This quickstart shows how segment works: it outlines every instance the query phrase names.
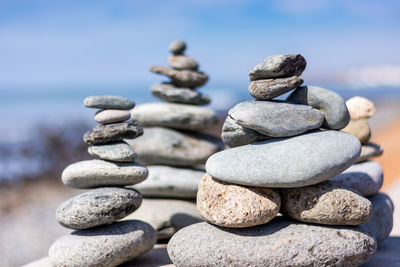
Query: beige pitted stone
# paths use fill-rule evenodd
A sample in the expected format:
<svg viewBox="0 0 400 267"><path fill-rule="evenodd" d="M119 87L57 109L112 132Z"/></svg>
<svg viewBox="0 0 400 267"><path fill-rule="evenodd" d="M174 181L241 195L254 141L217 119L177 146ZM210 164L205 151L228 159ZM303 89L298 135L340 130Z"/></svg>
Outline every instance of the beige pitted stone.
<svg viewBox="0 0 400 267"><path fill-rule="evenodd" d="M367 144L371 136L371 131L370 127L368 123L365 119L360 119L358 120L350 120L349 124L343 129L341 131L349 133L357 137L361 143L362 144Z"/></svg>
<svg viewBox="0 0 400 267"><path fill-rule="evenodd" d="M352 120L369 118L373 116L375 113L375 107L372 101L371 101L366 98L360 96L356 96L351 98L346 101L346 105L350 114L350 116Z"/></svg>
<svg viewBox="0 0 400 267"><path fill-rule="evenodd" d="M197 207L202 217L210 223L226 227L237 228L249 227L266 223L273 219L278 213L280 208L281 200L277 191L273 189L267 188L250 187L226 183L215 180L209 174L205 174L200 183L197 198Z"/></svg>
<svg viewBox="0 0 400 267"><path fill-rule="evenodd" d="M330 181L326 181L319 184L304 187L283 189L280 191L282 199L282 204L281 213L287 216L300 221L305 222L332 225L359 225L369 220L372 212L371 202L367 199L352 191Z"/></svg>

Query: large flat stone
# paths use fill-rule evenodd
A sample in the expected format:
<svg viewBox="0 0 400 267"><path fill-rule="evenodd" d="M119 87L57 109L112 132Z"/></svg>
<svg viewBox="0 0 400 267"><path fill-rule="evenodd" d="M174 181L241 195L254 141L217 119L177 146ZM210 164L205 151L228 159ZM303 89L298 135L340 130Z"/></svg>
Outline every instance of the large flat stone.
<svg viewBox="0 0 400 267"><path fill-rule="evenodd" d="M84 104L85 106L90 108L107 109L111 109L128 110L134 108L135 104L134 102L129 100L129 99L119 96L90 96L84 99Z"/></svg>
<svg viewBox="0 0 400 267"><path fill-rule="evenodd" d="M172 84L166 83L162 83L160 84L156 84L151 87L151 91L153 95L167 102L187 104L198 105L205 105L210 103L211 99L207 96L200 93L190 88L180 88L176 87Z"/></svg>
<svg viewBox="0 0 400 267"><path fill-rule="evenodd" d="M132 162L134 161L136 157L136 153L135 152L127 143L123 142L114 142L116 143L111 143L100 145L95 145L89 146L88 151L89 154L99 157L101 159L119 162Z"/></svg>
<svg viewBox="0 0 400 267"><path fill-rule="evenodd" d="M190 70L177 70L162 66L151 66L150 69L152 72L166 76L170 78L173 84L180 87L186 87L193 88L201 86L205 84L208 80L208 75L205 74L201 72L198 72Z"/></svg>
<svg viewBox="0 0 400 267"><path fill-rule="evenodd" d="M94 128L84 134L83 139L84 142L90 145L104 144L119 141L125 139L134 139L143 134L143 129L141 125L133 121L128 122L116 123L104 125L98 125Z"/></svg>

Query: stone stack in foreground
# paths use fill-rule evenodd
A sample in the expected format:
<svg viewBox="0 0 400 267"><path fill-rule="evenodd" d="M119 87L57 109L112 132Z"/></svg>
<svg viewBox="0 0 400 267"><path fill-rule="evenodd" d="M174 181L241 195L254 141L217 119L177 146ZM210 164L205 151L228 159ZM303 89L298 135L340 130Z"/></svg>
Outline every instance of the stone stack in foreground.
<svg viewBox="0 0 400 267"><path fill-rule="evenodd" d="M75 229L70 235L61 237L52 245L49 251L49 258L52 266L116 266L139 256L151 249L156 242L156 232L150 225L141 221L130 220L119 222L118 221L138 209L142 201L142 196L139 191L124 187L142 182L148 177L148 171L146 166L135 162L136 152L122 139L133 139L143 134L143 129L136 121L127 121L130 117L129 109L134 108L134 103L127 99L116 96L93 96L85 99L84 103L85 107L102 109L95 116L95 121L101 124L84 134L83 140L89 145L88 152L99 159L81 161L70 165L62 172L62 180L65 185L74 188L84 189L95 188L62 203L58 208L56 214L57 221L65 227Z"/></svg>
<svg viewBox="0 0 400 267"><path fill-rule="evenodd" d="M378 214L382 206L388 207L388 197L377 194L378 201L369 200L356 190L329 179L339 175L357 161L361 152L361 143L353 135L339 131L349 123L350 116L344 100L335 92L316 86L299 86L303 82L299 77L306 67L306 60L299 54L272 56L256 66L249 73L251 83L248 91L258 100L239 103L231 109L224 124L222 136L225 143L232 148L212 155L206 162L206 173L201 180L197 197L197 206L201 215L207 222L191 225L177 232L168 243L168 254L176 266L357 266L367 261L375 252L380 238L376 234L382 221ZM293 89L285 101L272 100L276 97ZM386 237L389 226L385 225Z"/></svg>

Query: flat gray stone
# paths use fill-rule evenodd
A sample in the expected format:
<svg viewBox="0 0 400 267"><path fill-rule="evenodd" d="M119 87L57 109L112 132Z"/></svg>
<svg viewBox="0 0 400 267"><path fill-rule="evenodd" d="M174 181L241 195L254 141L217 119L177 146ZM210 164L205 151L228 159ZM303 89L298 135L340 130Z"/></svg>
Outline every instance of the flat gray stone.
<svg viewBox="0 0 400 267"><path fill-rule="evenodd" d="M197 61L190 57L182 55L173 55L169 57L168 60L169 65L175 69L180 70L190 70L197 71L197 70L199 66Z"/></svg>
<svg viewBox="0 0 400 267"><path fill-rule="evenodd" d="M368 143L363 145L362 144L362 148L360 156L357 160L356 163L363 162L369 160L370 158L377 157L382 155L384 151L382 147L377 144L372 143Z"/></svg>
<svg viewBox="0 0 400 267"><path fill-rule="evenodd" d="M159 84L151 86L151 91L153 95L167 102L168 102L197 105L204 105L209 104L211 100L209 96L204 95L192 89L188 88L180 88L176 87L172 84L164 83Z"/></svg>
<svg viewBox="0 0 400 267"><path fill-rule="evenodd" d="M74 188L90 188L104 186L116 186L133 185L144 181L148 175L147 167L139 163L117 163L100 160L94 159L96 160L87 160L74 163L65 168L62 174L62 180L65 185Z"/></svg>
<svg viewBox="0 0 400 267"><path fill-rule="evenodd" d="M302 266L357 266L368 261L377 249L377 244L373 238L361 232L341 227L331 227L312 225L290 221L282 217L278 217L266 224L249 228L242 228L238 229L218 227L205 223L194 224L179 231L169 241L167 250L172 262L177 266Z"/></svg>
<svg viewBox="0 0 400 267"><path fill-rule="evenodd" d="M323 114L319 111L309 106L293 104L281 101L246 101L238 104L229 110L228 114L235 122L243 127L254 130L271 137L284 137L297 135L320 127L324 119Z"/></svg>
<svg viewBox="0 0 400 267"><path fill-rule="evenodd" d="M132 162L134 161L136 157L136 153L135 152L127 143L123 142L114 142L116 143L112 143L100 145L95 145L89 146L88 151L89 154L99 157L101 159L119 162Z"/></svg>
<svg viewBox="0 0 400 267"><path fill-rule="evenodd" d="M98 111L94 117L95 121L102 124L107 124L121 122L125 121L130 119L130 112L125 110L107 109L106 110L102 110Z"/></svg>
<svg viewBox="0 0 400 267"><path fill-rule="evenodd" d="M368 123L365 119L360 119L358 120L350 120L349 124L344 128L341 131L349 133L357 137L361 143L362 144L367 144L371 136L371 131L370 127Z"/></svg>
<svg viewBox="0 0 400 267"><path fill-rule="evenodd" d="M149 176L145 181L134 186L137 189L146 197L156 197L179 198L185 198L194 199L196 198L198 186L201 179L205 172L205 170L180 168L158 165L148 166Z"/></svg>
<svg viewBox="0 0 400 267"><path fill-rule="evenodd" d="M372 161L368 161L366 162L352 165L342 173L330 179L332 181L343 186L356 190L364 196L370 196L378 193L383 184L383 172L382 168L378 162Z"/></svg>
<svg viewBox="0 0 400 267"><path fill-rule="evenodd" d="M151 66L149 71L166 76L170 78L173 84L179 87L186 87L193 88L201 86L205 84L208 80L208 75L204 73L190 70L177 70L162 66Z"/></svg>
<svg viewBox="0 0 400 267"><path fill-rule="evenodd" d="M323 127L330 129L339 130L344 128L349 123L350 119L350 115L347 108L346 104L342 97L338 94L330 90L323 88L315 86L301 86L292 92L290 96L287 99L287 101L291 101L295 103L307 105L311 106L323 112L325 119L323 125Z"/></svg>
<svg viewBox="0 0 400 267"><path fill-rule="evenodd" d="M104 144L117 141L121 141L123 139L133 139L143 134L143 129L141 125L134 121L128 121L130 122L116 123L104 125L98 125L94 128L84 134L83 139L84 142L90 145Z"/></svg>
<svg viewBox="0 0 400 267"><path fill-rule="evenodd" d="M198 131L210 128L217 124L218 120L216 114L211 110L206 108L190 105L171 103L149 103L140 105L131 112L131 118L137 121L144 126L156 126L173 128L177 129Z"/></svg>
<svg viewBox="0 0 400 267"><path fill-rule="evenodd" d="M128 110L134 108L135 104L134 102L126 98L119 96L90 96L84 99L84 106L91 108L106 109L111 109Z"/></svg>
<svg viewBox="0 0 400 267"><path fill-rule="evenodd" d="M288 78L267 79L252 81L248 88L249 93L255 98L261 100L269 100L273 98L277 97L301 85L305 81L297 76L293 76Z"/></svg>
<svg viewBox="0 0 400 267"><path fill-rule="evenodd" d="M186 49L186 45L184 41L178 40L179 41L175 41L170 44L168 50L175 55L179 55L183 54Z"/></svg>
<svg viewBox="0 0 400 267"><path fill-rule="evenodd" d="M105 267L116 266L139 256L150 250L156 242L156 232L149 224L139 221L124 221L105 226L84 230L73 231L70 235L61 237L55 241L49 250L49 256L52 267L62 267L66 266L76 267L80 266L95 267Z"/></svg>
<svg viewBox="0 0 400 267"><path fill-rule="evenodd" d="M306 60L299 54L293 54L289 55L279 55L271 56L267 58L261 63L257 64L254 68L249 71L249 77L251 81L263 79L276 78L295 76L300 76L304 70L306 66Z"/></svg>
<svg viewBox="0 0 400 267"><path fill-rule="evenodd" d="M349 134L337 131L331 131L316 131L289 138L278 138L243 146L233 148L219 152L213 155L207 160L206 167L206 171L215 178L227 182L251 186L270 187L300 187L319 183L341 173L344 170L351 166L359 156L361 150L361 146L357 138Z"/></svg>
<svg viewBox="0 0 400 267"><path fill-rule="evenodd" d="M131 189L106 187L108 188L102 188L94 189L74 197L59 205L56 212L56 219L62 226L73 229L85 229L114 222L119 220L125 217L137 209L141 205L142 197L138 191Z"/></svg>

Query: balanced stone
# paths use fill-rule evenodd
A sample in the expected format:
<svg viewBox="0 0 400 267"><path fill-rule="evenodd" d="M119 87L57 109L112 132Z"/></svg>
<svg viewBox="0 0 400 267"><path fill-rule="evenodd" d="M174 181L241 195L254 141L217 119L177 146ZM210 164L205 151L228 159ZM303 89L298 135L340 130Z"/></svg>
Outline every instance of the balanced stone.
<svg viewBox="0 0 400 267"><path fill-rule="evenodd" d="M136 210L141 205L142 197L138 191L132 189L116 188L108 187L95 189L74 197L61 204L57 209L56 214L56 218L59 223L65 227L75 229L84 229L114 222L119 220Z"/></svg>
<svg viewBox="0 0 400 267"><path fill-rule="evenodd" d="M94 156L96 156L102 159L107 160L121 162L130 162L134 161L136 157L136 153L135 152L127 143L123 142L116 142L114 143L105 144L101 145L97 145L89 146L88 151L88 153Z"/></svg>
<svg viewBox="0 0 400 267"><path fill-rule="evenodd" d="M238 104L228 112L229 116L238 124L246 128L254 130L271 137L283 137L296 135L318 128L322 125L324 118L323 113L309 106L293 104L281 101L246 101Z"/></svg>
<svg viewBox="0 0 400 267"><path fill-rule="evenodd" d="M170 44L169 47L169 51L175 55L179 55L183 54L186 48L186 46L185 42L178 40L180 41L175 41Z"/></svg>
<svg viewBox="0 0 400 267"><path fill-rule="evenodd" d="M351 188L359 192L364 196L370 196L378 193L383 184L383 171L381 166L377 162L373 161L368 161L366 162L352 165L351 167L347 169L342 173L332 178L331 177L331 181L346 187Z"/></svg>
<svg viewBox="0 0 400 267"><path fill-rule="evenodd" d="M51 247L49 251L49 255L51 266L57 267L72 266L102 267L115 266L135 258L151 249L156 242L156 232L149 224L139 221L124 221L105 226L84 230L73 231L70 235L59 238Z"/></svg>
<svg viewBox="0 0 400 267"><path fill-rule="evenodd" d="M371 203L365 198L350 190L331 181L326 181L322 183L305 187L283 189L280 191L282 199L282 204L281 213L286 216L304 222L332 225L359 225L368 221L371 215Z"/></svg>
<svg viewBox="0 0 400 267"><path fill-rule="evenodd" d="M181 168L166 166L153 165L148 167L149 175L147 179L143 182L134 186L137 189L144 195L142 196L175 198L190 198L195 199L197 194L198 185L205 172L204 170Z"/></svg>
<svg viewBox="0 0 400 267"><path fill-rule="evenodd" d="M218 227L205 223L194 224L179 231L172 237L168 244L168 253L175 266L190 266L194 267L207 266L333 266L358 266L364 263L375 253L377 246L376 241L371 237L354 229L321 226L297 223L282 217L278 217L266 224L249 228L243 228L237 229Z"/></svg>
<svg viewBox="0 0 400 267"><path fill-rule="evenodd" d="M234 148L219 152L211 156L207 161L206 166L206 170L212 177L226 182L252 186L269 187L299 187L319 183L341 173L344 170L351 166L360 154L361 146L357 138L349 134L337 131L331 131L316 131L289 138L277 138Z"/></svg>
<svg viewBox="0 0 400 267"><path fill-rule="evenodd" d="M349 124L344 128L341 131L346 132L351 134L357 137L362 144L367 144L371 136L371 130L367 121L363 119L359 119L361 120L350 120Z"/></svg>
<svg viewBox="0 0 400 267"><path fill-rule="evenodd" d="M119 141L123 139L133 139L143 134L143 129L141 125L133 121L128 122L118 123L103 125L98 125L92 130L85 133L83 137L84 142L90 145L104 144L111 142Z"/></svg>
<svg viewBox="0 0 400 267"><path fill-rule="evenodd" d="M139 163L118 163L105 161L96 159L94 160L87 160L74 163L65 168L62 174L62 180L65 185L74 188L89 188L103 186L108 186L112 185L116 186L131 185L139 183L145 180L148 175L147 167Z"/></svg>
<svg viewBox="0 0 400 267"><path fill-rule="evenodd" d="M135 103L128 99L120 96L91 96L84 99L84 105L87 107L92 108L107 109L111 109L128 110L134 108L135 104Z"/></svg>
<svg viewBox="0 0 400 267"><path fill-rule="evenodd" d="M205 174L202 179L199 185L199 191L197 197L197 206L200 213L203 218L210 223L225 227L238 228L249 227L266 223L272 220L279 212L281 201L279 194L276 190L268 188L247 187L230 184L223 182L219 182L213 179L209 174Z"/></svg>
<svg viewBox="0 0 400 267"><path fill-rule="evenodd" d="M171 103L149 103L147 104L143 104L132 110L131 114L131 118L138 121L142 126L161 126L185 130L195 130L197 131L207 129L213 127L218 121L216 114L211 110L206 108L188 105Z"/></svg>
<svg viewBox="0 0 400 267"><path fill-rule="evenodd" d="M276 97L281 95L299 86L303 83L303 79L297 76L294 76L287 78L267 79L252 81L248 88L249 93L255 98L261 100L269 100Z"/></svg>
<svg viewBox="0 0 400 267"><path fill-rule="evenodd" d="M291 55L279 55L271 56L267 58L261 63L257 65L249 72L249 76L251 81L263 79L275 78L295 76L300 76L304 70L306 66L306 60L299 54L293 54Z"/></svg>
<svg viewBox="0 0 400 267"><path fill-rule="evenodd" d="M372 143L362 144L362 148L360 156L357 160L356 162L363 162L373 157L377 157L383 154L384 151L382 147L376 144Z"/></svg>
<svg viewBox="0 0 400 267"><path fill-rule="evenodd" d="M375 113L375 107L373 103L374 102L372 102L366 98L358 96L356 96L347 100L346 103L348 109L350 114L351 119L355 120L360 119L364 119L372 117Z"/></svg>
<svg viewBox="0 0 400 267"><path fill-rule="evenodd" d="M236 123L229 115L223 124L221 136L223 141L227 146L232 147L240 146L252 143L269 139L269 137L251 129L245 128Z"/></svg>
<svg viewBox="0 0 400 267"><path fill-rule="evenodd" d="M195 71L197 70L199 66L197 62L197 61L190 57L182 55L173 55L169 57L168 60L169 65L175 69L180 70L191 70Z"/></svg>
<svg viewBox="0 0 400 267"><path fill-rule="evenodd" d="M130 117L130 112L125 110L105 109L107 110L102 110L96 113L95 117L94 118L96 122L103 124L108 124L113 123L122 122L129 119Z"/></svg>
<svg viewBox="0 0 400 267"><path fill-rule="evenodd" d="M208 75L205 74L201 72L199 72L188 70L177 70L162 66L151 66L149 71L169 77L172 81L172 83L180 87L188 87L192 88L201 86L205 84L208 80Z"/></svg>
<svg viewBox="0 0 400 267"><path fill-rule="evenodd" d="M211 155L223 149L224 147L223 143L217 138L210 135L194 133L192 134L179 132L175 130L158 127L146 127L144 133L144 135L134 140L124 140L134 148L138 155L138 160L148 165L162 164L176 166L192 166L204 164Z"/></svg>
<svg viewBox="0 0 400 267"><path fill-rule="evenodd" d="M152 94L157 97L165 101L170 102L188 104L201 105L205 105L210 103L211 99L207 96L200 93L190 88L180 88L176 87L172 84L166 83L160 83L162 84L157 84L151 87Z"/></svg>
<svg viewBox="0 0 400 267"><path fill-rule="evenodd" d="M336 93L330 90L315 86L301 86L292 92L290 96L286 99L289 101L300 104L308 105L318 109L323 112L325 119L323 125L323 127L330 129L339 130L345 127L349 122L350 116L345 103L342 97Z"/></svg>

